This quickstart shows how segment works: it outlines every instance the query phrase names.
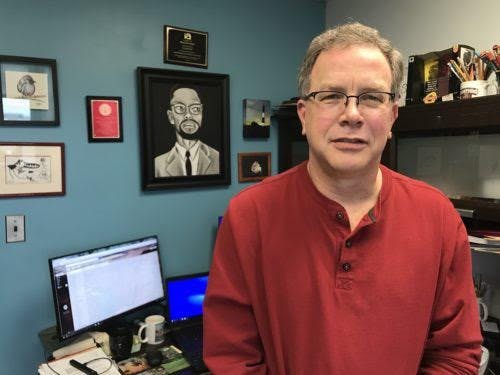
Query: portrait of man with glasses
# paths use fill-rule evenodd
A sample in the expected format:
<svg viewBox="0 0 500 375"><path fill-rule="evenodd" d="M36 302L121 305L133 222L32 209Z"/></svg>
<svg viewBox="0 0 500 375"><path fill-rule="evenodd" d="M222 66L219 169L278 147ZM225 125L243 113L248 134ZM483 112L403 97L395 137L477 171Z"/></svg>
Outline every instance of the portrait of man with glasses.
<svg viewBox="0 0 500 375"><path fill-rule="evenodd" d="M403 75L403 57L376 29L359 23L348 23L325 31L311 41L299 72L297 114L309 147L309 160L240 192L231 199L218 231L204 304L204 361L213 374L266 374L270 375L319 374L476 374L481 356L481 337L478 309L472 278L471 252L464 224L447 196L431 185L405 176L381 164L381 157L398 115L398 101Z"/></svg>
<svg viewBox="0 0 500 375"><path fill-rule="evenodd" d="M203 120L203 106L196 88L184 85L174 85L171 89L169 108L167 110L168 123L175 128L175 145L167 152L155 157L154 161L155 177L182 176L211 175L215 175L219 174L219 152L199 139Z"/></svg>

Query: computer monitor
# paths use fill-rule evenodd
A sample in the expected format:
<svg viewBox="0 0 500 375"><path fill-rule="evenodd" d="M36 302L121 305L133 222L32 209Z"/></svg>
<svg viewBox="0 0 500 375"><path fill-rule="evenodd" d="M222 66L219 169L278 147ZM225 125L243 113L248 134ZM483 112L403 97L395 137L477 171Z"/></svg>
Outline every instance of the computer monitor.
<svg viewBox="0 0 500 375"><path fill-rule="evenodd" d="M164 300L165 296L160 259L158 239L155 235L144 238L84 251L49 259L49 264L59 339L63 340L90 329L94 329L108 322L112 319L147 305Z"/></svg>
<svg viewBox="0 0 500 375"><path fill-rule="evenodd" d="M202 308L208 281L208 273L200 273L167 278L166 282L167 296L167 308L168 320L170 324L174 324L184 321L201 320L202 316Z"/></svg>

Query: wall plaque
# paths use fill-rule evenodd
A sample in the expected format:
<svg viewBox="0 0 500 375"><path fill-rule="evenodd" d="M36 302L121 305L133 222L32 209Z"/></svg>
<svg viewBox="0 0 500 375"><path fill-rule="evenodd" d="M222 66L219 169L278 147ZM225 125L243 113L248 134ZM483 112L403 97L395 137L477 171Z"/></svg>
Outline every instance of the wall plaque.
<svg viewBox="0 0 500 375"><path fill-rule="evenodd" d="M166 25L164 28L164 62L173 64L199 67L207 69L208 64L208 33L204 32L170 26Z"/></svg>

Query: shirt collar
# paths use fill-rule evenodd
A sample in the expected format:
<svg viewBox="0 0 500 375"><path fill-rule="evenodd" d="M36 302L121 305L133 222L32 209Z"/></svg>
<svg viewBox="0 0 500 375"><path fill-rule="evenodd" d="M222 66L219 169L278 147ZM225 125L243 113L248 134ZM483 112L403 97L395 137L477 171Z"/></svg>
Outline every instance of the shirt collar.
<svg viewBox="0 0 500 375"><path fill-rule="evenodd" d="M195 144L189 149L190 154L190 158L193 159L197 154L199 150L200 146L200 142L198 139ZM182 146L177 142L176 141L175 146L176 150L182 158L183 160L186 159L186 153L187 149Z"/></svg>

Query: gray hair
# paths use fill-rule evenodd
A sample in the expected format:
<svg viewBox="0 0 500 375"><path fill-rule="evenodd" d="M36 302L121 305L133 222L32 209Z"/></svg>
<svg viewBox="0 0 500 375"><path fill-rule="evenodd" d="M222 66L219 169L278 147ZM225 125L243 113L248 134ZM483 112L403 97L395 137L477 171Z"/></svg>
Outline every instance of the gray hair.
<svg viewBox="0 0 500 375"><path fill-rule="evenodd" d="M310 76L314 65L319 55L324 51L336 46L343 47L354 45L363 45L372 46L378 48L386 58L391 69L392 77L391 91L398 96L403 78L403 62L401 53L392 46L389 40L381 37L376 29L367 26L357 22L355 23L348 23L325 31L312 40L300 68L298 78L298 85L299 95L303 97L308 94L310 87Z"/></svg>

